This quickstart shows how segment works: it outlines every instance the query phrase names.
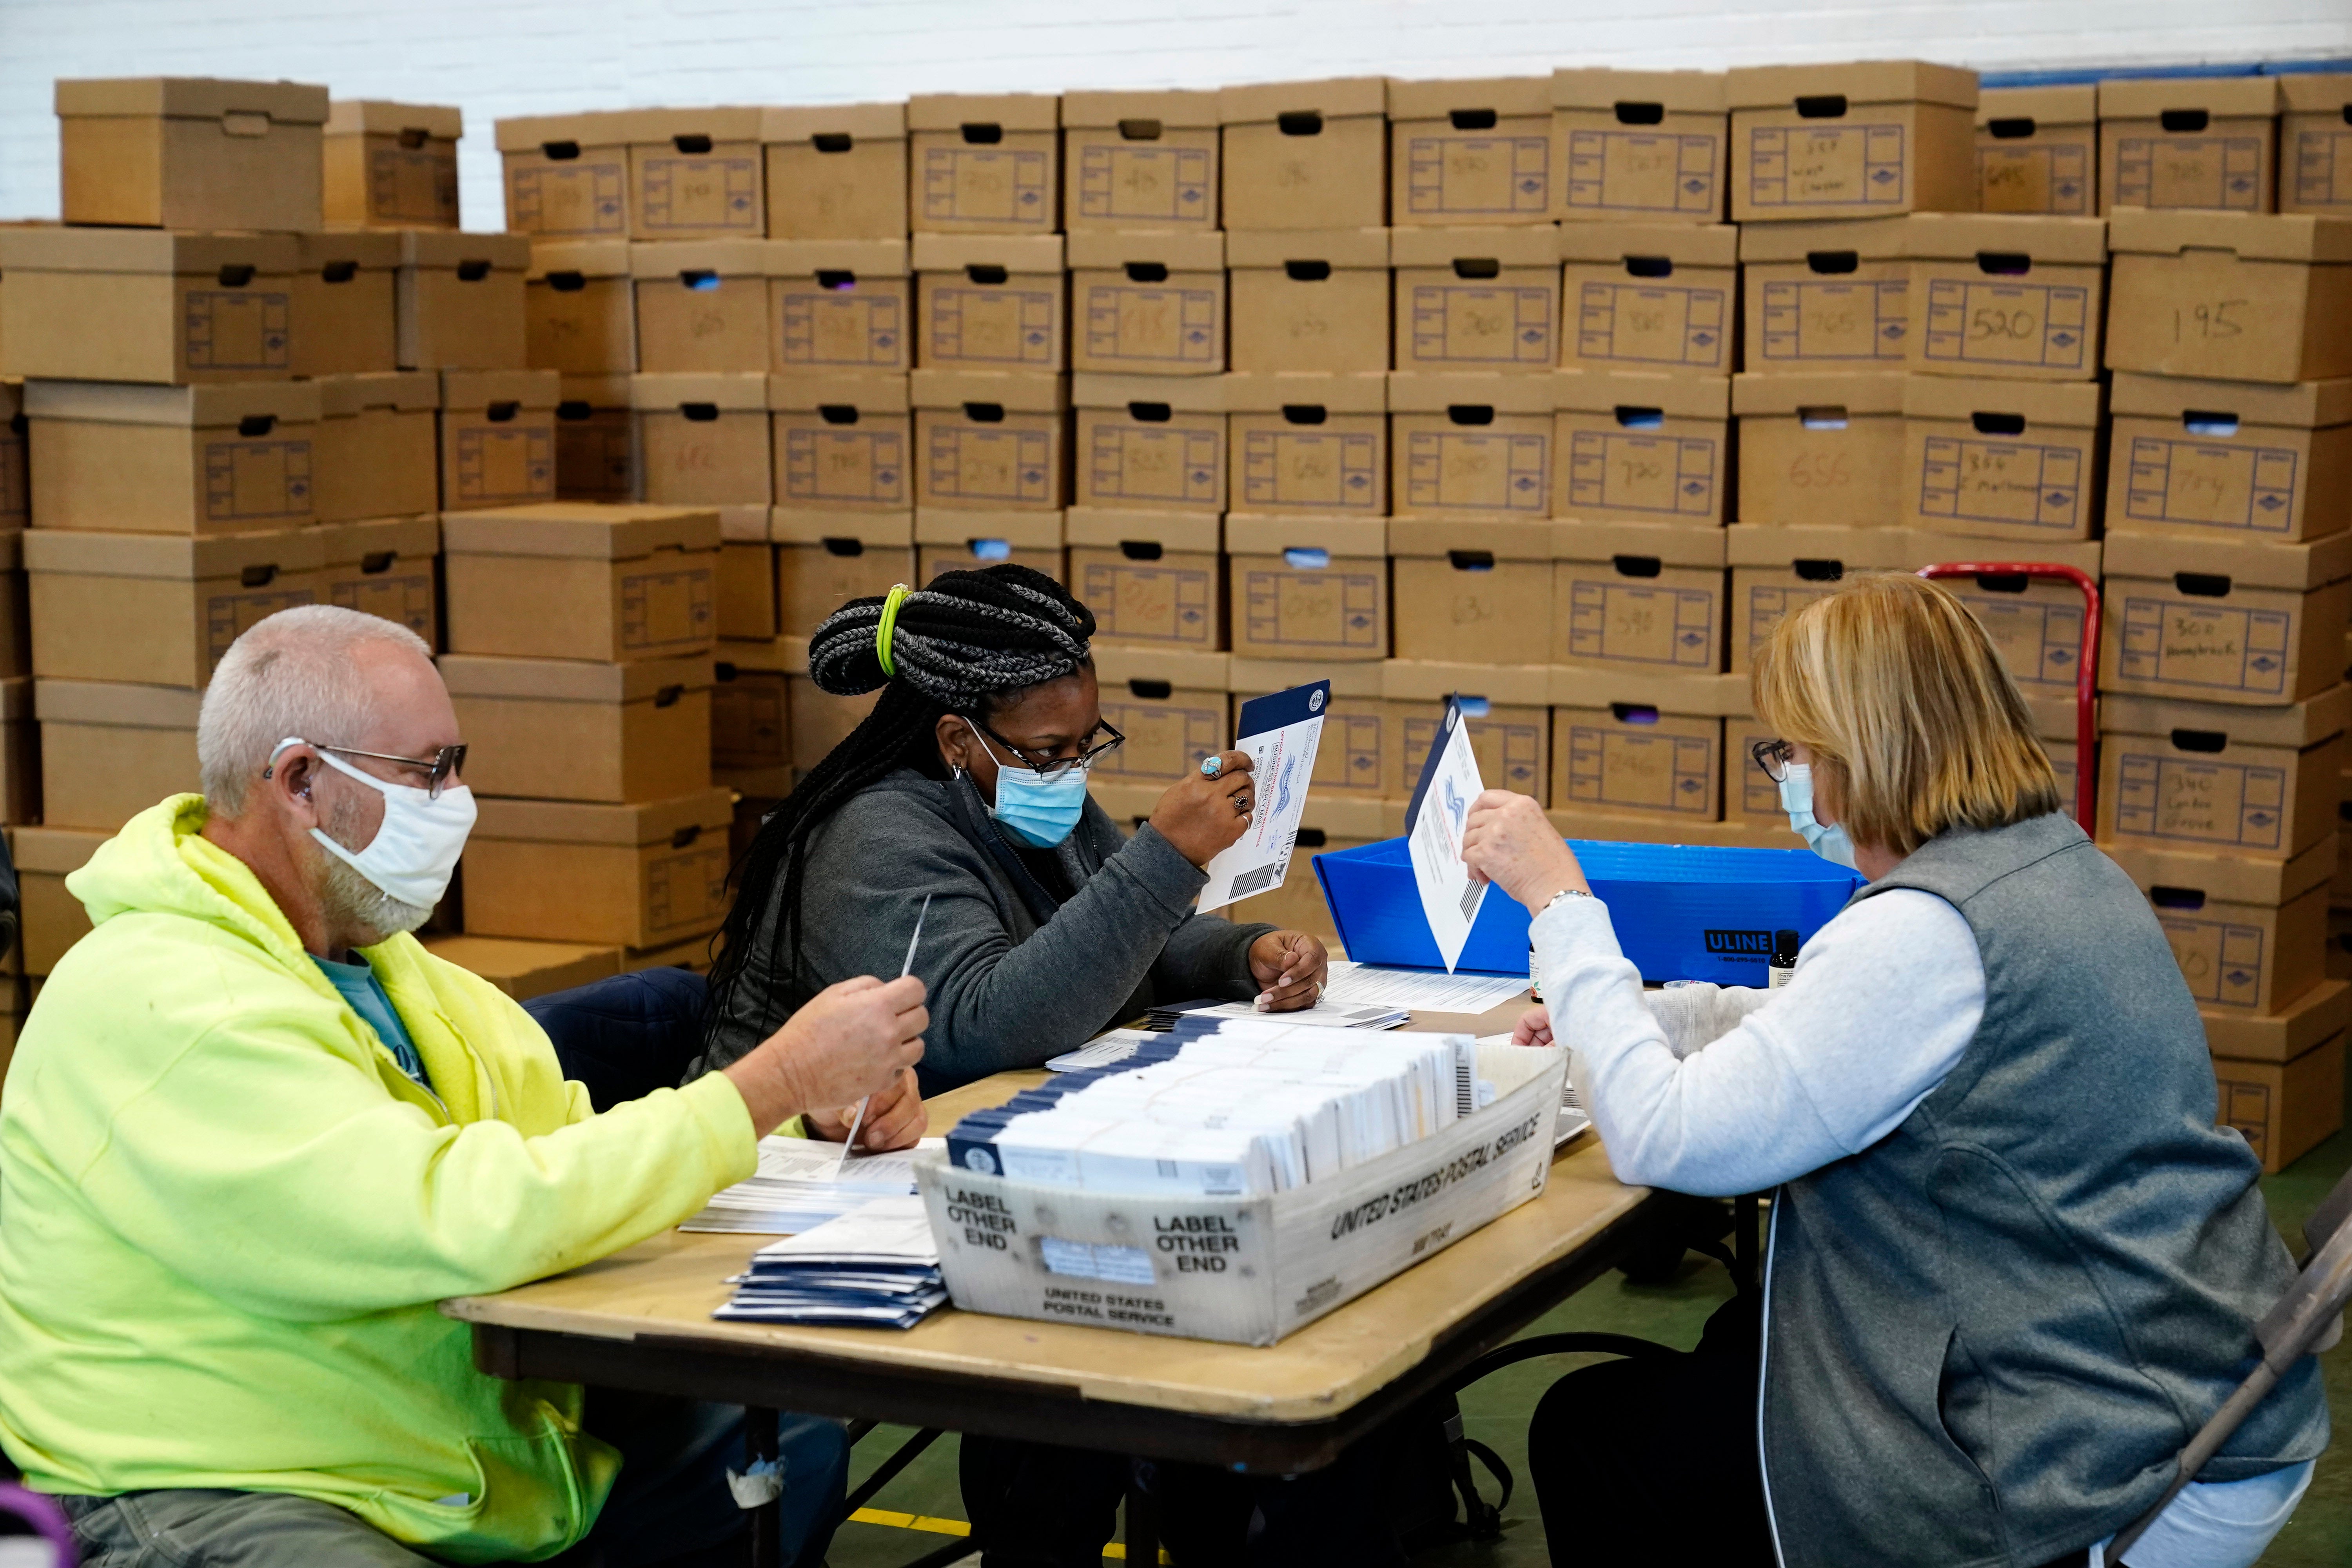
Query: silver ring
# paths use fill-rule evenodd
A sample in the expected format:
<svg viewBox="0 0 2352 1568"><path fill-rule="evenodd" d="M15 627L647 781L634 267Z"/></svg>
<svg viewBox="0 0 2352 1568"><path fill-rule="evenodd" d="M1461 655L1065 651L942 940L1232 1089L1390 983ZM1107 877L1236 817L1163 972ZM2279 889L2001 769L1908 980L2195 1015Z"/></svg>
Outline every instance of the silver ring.
<svg viewBox="0 0 2352 1568"><path fill-rule="evenodd" d="M1255 807L1253 802L1244 795L1237 795L1231 797L1236 812L1237 816L1246 816L1250 815Z"/></svg>
<svg viewBox="0 0 2352 1568"><path fill-rule="evenodd" d="M1213 779L1220 776L1223 766L1221 754L1212 754L1203 758L1200 765L1200 771L1202 776Z"/></svg>

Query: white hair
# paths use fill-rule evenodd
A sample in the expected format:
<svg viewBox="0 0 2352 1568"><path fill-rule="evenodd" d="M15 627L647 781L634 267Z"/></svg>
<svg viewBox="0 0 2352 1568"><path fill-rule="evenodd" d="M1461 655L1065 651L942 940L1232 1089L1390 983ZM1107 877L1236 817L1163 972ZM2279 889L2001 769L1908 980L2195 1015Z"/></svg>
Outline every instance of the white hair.
<svg viewBox="0 0 2352 1568"><path fill-rule="evenodd" d="M216 668L202 700L197 735L201 784L210 811L232 819L243 811L247 791L278 742L291 736L323 744L357 745L366 732L373 696L352 657L364 644L391 643L431 658L429 647L405 626L347 607L314 604L280 611L254 625L236 639Z"/></svg>

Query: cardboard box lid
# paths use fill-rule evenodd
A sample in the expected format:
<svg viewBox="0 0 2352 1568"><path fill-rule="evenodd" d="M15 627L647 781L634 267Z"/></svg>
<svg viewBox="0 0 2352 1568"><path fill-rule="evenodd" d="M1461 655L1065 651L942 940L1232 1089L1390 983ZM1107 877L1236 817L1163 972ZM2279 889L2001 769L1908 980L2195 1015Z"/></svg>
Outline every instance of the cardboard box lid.
<svg viewBox="0 0 2352 1568"><path fill-rule="evenodd" d="M821 271L846 271L862 277L903 278L909 274L908 241L898 238L862 239L815 239L740 242L764 250L763 269L771 276L794 278L814 277ZM633 247L639 276L652 275L644 270L651 254L667 250L667 244L640 244ZM679 263L683 266L711 265L698 263Z"/></svg>
<svg viewBox="0 0 2352 1568"><path fill-rule="evenodd" d="M1388 79L1381 77L1356 77L1300 81L1226 86L1218 90L1220 120L1226 124L1274 122L1287 114L1320 116L1323 120L1385 116L1388 103Z"/></svg>
<svg viewBox="0 0 2352 1568"><path fill-rule="evenodd" d="M308 273L335 263L351 263L364 270L390 270L401 264L402 235L391 230L338 229L296 235L297 269Z"/></svg>
<svg viewBox="0 0 2352 1568"><path fill-rule="evenodd" d="M2019 381L1990 377L1954 377L1919 375L1905 377L1902 409L1907 418L1969 420L1977 413L2021 416L2030 427L2049 426L2096 429L2101 416L2103 386L2095 382L2067 383Z"/></svg>
<svg viewBox="0 0 2352 1568"><path fill-rule="evenodd" d="M529 235L519 234L412 229L398 230L401 242L401 266L451 269L487 263L492 269L501 271L525 271L531 263L532 242Z"/></svg>
<svg viewBox="0 0 2352 1568"><path fill-rule="evenodd" d="M1558 252L1563 262L1621 263L1632 258L1664 258L1676 268L1692 267L1731 268L1738 259L1739 226L1727 224L1686 225L1621 221L1562 224L1557 237Z"/></svg>
<svg viewBox="0 0 2352 1568"><path fill-rule="evenodd" d="M1749 704L1749 678L1744 675L1662 672L1604 665L1552 667L1549 701L1558 706L1575 708L1610 707L1619 704L1654 708L1664 714L1710 717L1745 715ZM1746 759L1727 756L1726 766L1736 761L1745 764Z"/></svg>
<svg viewBox="0 0 2352 1568"><path fill-rule="evenodd" d="M1185 129L1211 128L1219 125L1219 93L1215 90L1143 89L1109 90L1069 90L1062 94L1061 122L1066 129L1097 130L1116 127L1128 121L1154 121L1165 127Z"/></svg>
<svg viewBox="0 0 2352 1568"><path fill-rule="evenodd" d="M918 368L909 376L910 399L916 409L959 410L968 404L993 405L1023 413L1061 413L1070 408L1068 380L1059 374L952 371ZM1170 377L1171 381L1205 379Z"/></svg>
<svg viewBox="0 0 2352 1568"><path fill-rule="evenodd" d="M0 226L0 269L181 275L216 275L226 268L249 268L259 276L289 276L297 268L298 245L292 235L86 226Z"/></svg>
<svg viewBox="0 0 2352 1568"><path fill-rule="evenodd" d="M2336 114L2352 104L2352 72L2289 72L2276 77L2285 112Z"/></svg>
<svg viewBox="0 0 2352 1568"><path fill-rule="evenodd" d="M204 78L148 77L141 78L58 79L54 89L54 110L59 117L155 116L169 118L215 119L229 113L265 115L277 123L323 125L329 118L330 94L327 87L284 80L260 81Z"/></svg>
<svg viewBox="0 0 2352 1568"><path fill-rule="evenodd" d="M424 939L423 944L433 955L504 988L509 984L527 988L527 994L539 995L593 983L618 974L621 950L614 947L462 935L438 935Z"/></svg>
<svg viewBox="0 0 2352 1568"><path fill-rule="evenodd" d="M2159 376L2119 371L2114 374L2110 403L2115 415L2180 419L2191 413L2232 416L2245 423L2300 429L2314 429L2352 422L2352 378L2287 384L2254 384Z"/></svg>
<svg viewBox="0 0 2352 1568"><path fill-rule="evenodd" d="M1222 231L1197 232L1144 229L1076 232L1066 237L1067 265L1071 269L1114 269L1135 265L1157 265L1176 271L1220 271L1225 265L1224 236Z"/></svg>
<svg viewBox="0 0 2352 1568"><path fill-rule="evenodd" d="M2157 120L2167 110L2202 110L2213 117L2264 117L2276 114L2280 108L2278 78L2249 74L2241 76L2187 76L2137 79L2107 79L2098 82L2098 115L2101 120Z"/></svg>
<svg viewBox="0 0 2352 1568"><path fill-rule="evenodd" d="M1241 696L1264 695L1328 679L1334 698L1379 699L1384 695L1383 661L1336 663L1308 659L1257 659L1236 657L1230 659L1227 676L1227 690Z"/></svg>
<svg viewBox="0 0 2352 1568"><path fill-rule="evenodd" d="M1015 236L916 233L912 237L911 266L916 272L961 271L973 267L995 267L1018 275L1059 274L1064 268L1064 237L1059 235Z"/></svg>
<svg viewBox="0 0 2352 1568"><path fill-rule="evenodd" d="M631 274L631 242L618 239L591 240L548 240L533 237L531 244L531 259L526 270L526 280L539 280L554 275L575 274L583 277L625 277Z"/></svg>
<svg viewBox="0 0 2352 1568"><path fill-rule="evenodd" d="M1399 268L1452 268L1458 262L1492 262L1503 267L1551 267L1559 258L1557 229L1550 226L1512 226L1402 227L1391 232L1391 264Z"/></svg>
<svg viewBox="0 0 2352 1568"><path fill-rule="evenodd" d="M64 876L80 868L100 847L116 836L113 832L24 825L9 829L16 868L20 872Z"/></svg>
<svg viewBox="0 0 2352 1568"><path fill-rule="evenodd" d="M1726 529L1666 523L1594 521L1573 519L1554 519L1552 524L1552 559L1578 563L1612 563L1622 558L1658 562L1662 566L1719 569L1727 565Z"/></svg>
<svg viewBox="0 0 2352 1568"><path fill-rule="evenodd" d="M1571 412L1611 413L1622 408L1659 410L1666 417L1726 420L1730 413L1729 378L1718 376L1685 376L1640 372L1591 369L1572 369L1552 373L1556 409Z"/></svg>
<svg viewBox="0 0 2352 1568"><path fill-rule="evenodd" d="M200 428L236 426L247 418L266 416L286 423L313 423L320 417L321 401L318 384L306 381L229 382L184 386L33 380L25 385L25 407L28 417Z"/></svg>
<svg viewBox="0 0 2352 1568"><path fill-rule="evenodd" d="M2284 862L2222 854L2205 854L2152 847L2135 841L2103 842L2097 847L2119 866L2144 892L2158 885L2200 891L2210 899L2276 907L2326 885L2336 868L2338 853L2336 835L2331 834L2321 843Z"/></svg>
<svg viewBox="0 0 2352 1568"><path fill-rule="evenodd" d="M451 696L534 699L612 704L652 700L667 692L707 690L714 683L713 660L709 656L660 658L625 664L564 659L491 657L443 654L436 660L444 683Z"/></svg>
<svg viewBox="0 0 2352 1568"><path fill-rule="evenodd" d="M2170 580L2179 573L2228 577L2232 588L2252 587L2304 592L2352 576L2352 532L2342 532L2305 542L2245 542L2114 531L2105 540L2105 570L2111 577Z"/></svg>
<svg viewBox="0 0 2352 1568"><path fill-rule="evenodd" d="M1226 653L1137 647L1097 641L1091 649L1098 681L1106 692L1132 681L1164 681L1173 689L1225 693L1232 659Z"/></svg>
<svg viewBox="0 0 2352 1568"><path fill-rule="evenodd" d="M439 516L426 514L411 517L385 518L316 525L307 531L320 540L325 567L331 571L345 570L382 556L422 562L439 554L441 533Z"/></svg>
<svg viewBox="0 0 2352 1568"><path fill-rule="evenodd" d="M29 574L123 577L189 582L239 577L248 570L274 568L282 574L315 571L326 563L324 541L311 529L196 538L183 536L39 529L26 531L24 542L25 567Z"/></svg>
<svg viewBox="0 0 2352 1568"><path fill-rule="evenodd" d="M1389 520L1231 512L1224 518L1224 546L1229 553L1276 556L1293 549L1325 550L1334 557L1384 560L1389 552Z"/></svg>
<svg viewBox="0 0 2352 1568"><path fill-rule="evenodd" d="M1491 111L1500 118L1550 114L1551 110L1550 81L1548 77L1533 76L1438 80L1388 79L1388 112L1392 121L1446 120L1458 111Z"/></svg>
<svg viewBox="0 0 2352 1568"><path fill-rule="evenodd" d="M2011 548L1999 550L2001 541L1957 537L1926 530L1902 530L1910 542L1914 568L1930 564L2015 563L2022 552L2035 563L2072 566L2096 579L2103 568L2103 544L2099 542L2035 542L2030 553L2013 548L2018 542L2005 542ZM2061 738L2073 736L2075 701L2070 694L2051 700L2063 712L2064 721ZM2043 591L2063 595L2069 604L2079 603L2079 590L2066 583L2044 582ZM2029 706L2041 700L2028 695Z"/></svg>
<svg viewBox="0 0 2352 1568"><path fill-rule="evenodd" d="M1906 251L1916 259L1972 261L1988 252L2024 255L2036 266L2059 264L2100 265L2106 257L2106 222L2103 218L2019 214L1977 214L1928 212L1912 215L1906 226Z"/></svg>
<svg viewBox="0 0 2352 1568"><path fill-rule="evenodd" d="M1060 124L1061 96L1054 94L976 94L936 93L910 95L906 106L907 123L910 132L954 132L968 124L994 124L1008 132L1055 131Z"/></svg>
<svg viewBox="0 0 2352 1568"><path fill-rule="evenodd" d="M1594 68L1560 68L1552 73L1549 97L1554 109L1608 110L1622 103L1657 104L1666 112L1723 114L1727 111L1726 80L1724 72L1698 70L1637 70Z"/></svg>
<svg viewBox="0 0 2352 1568"><path fill-rule="evenodd" d="M1905 375L1895 372L1837 372L1809 374L1762 374L1743 373L1731 378L1731 410L1738 416L1795 416L1804 409L1843 407L1848 416L1899 415L1905 410Z"/></svg>
<svg viewBox="0 0 2352 1568"><path fill-rule="evenodd" d="M2290 1061L2341 1032L2352 1022L2352 981L2325 979L2278 1016L2248 1017L2214 1011L2200 1011L2211 1055L2227 1059Z"/></svg>
<svg viewBox="0 0 2352 1568"><path fill-rule="evenodd" d="M630 407L641 411L676 411L695 404L711 405L724 411L767 410L767 373L640 373L630 376Z"/></svg>
<svg viewBox="0 0 2352 1568"><path fill-rule="evenodd" d="M1132 405L1164 405L1172 410L1192 413L1221 413L1227 407L1224 376L1162 376L1120 374L1078 373L1073 376L1069 402L1076 408L1126 410Z"/></svg>
<svg viewBox="0 0 2352 1568"><path fill-rule="evenodd" d="M634 110L629 141L634 144L670 144L676 138L703 136L714 142L757 142L761 137L764 110L757 105L692 108L651 108Z"/></svg>
<svg viewBox="0 0 2352 1568"><path fill-rule="evenodd" d="M2352 688L2340 683L2306 700L2270 707L2250 707L2120 693L2104 694L2100 732L2165 738L2183 730L2224 737L2224 745L2306 748L2340 734L2352 724Z"/></svg>
<svg viewBox="0 0 2352 1568"><path fill-rule="evenodd" d="M765 503L724 503L718 506L722 542L727 543L764 544L770 542L769 512L773 509Z"/></svg>
<svg viewBox="0 0 2352 1568"><path fill-rule="evenodd" d="M1389 520L1388 528L1390 555L1408 558L1442 559L1457 551L1490 552L1497 560L1548 563L1552 559L1552 524L1548 521L1498 521L1436 519L1418 520L1401 517Z"/></svg>
<svg viewBox="0 0 2352 1568"><path fill-rule="evenodd" d="M818 106L771 106L762 110L759 139L767 144L809 143L820 137L848 136L854 142L903 141L907 134L907 105L901 100Z"/></svg>
<svg viewBox="0 0 2352 1568"><path fill-rule="evenodd" d="M553 408L561 395L562 378L552 370L446 370L441 373L441 407L451 412L481 410L497 404L510 402L533 409Z"/></svg>
<svg viewBox="0 0 2352 1568"><path fill-rule="evenodd" d="M341 373L315 378L322 417L350 416L370 409L388 409L408 412L432 411L439 407L440 378L431 371Z"/></svg>
<svg viewBox="0 0 2352 1568"><path fill-rule="evenodd" d="M1974 110L1978 103L1979 83L1975 70L1914 60L1885 60L1850 63L1737 67L1727 72L1726 100L1731 110L1790 109L1801 98L1839 95L1853 104L1935 103Z"/></svg>
<svg viewBox="0 0 2352 1568"><path fill-rule="evenodd" d="M2093 126L2097 119L2097 83L2084 83L2024 88L1984 88L1979 92L1976 123L1981 128L1997 120L2032 120L2038 132L2054 126Z"/></svg>
<svg viewBox="0 0 2352 1568"><path fill-rule="evenodd" d="M604 559L615 561L641 557L665 548L715 552L722 540L716 510L623 502L560 501L445 514L442 527L444 553Z"/></svg>
<svg viewBox="0 0 2352 1568"><path fill-rule="evenodd" d="M405 132L421 132L428 138L455 141L463 138L463 110L456 106L411 104L382 100L331 100L325 124L325 134L396 134Z"/></svg>
<svg viewBox="0 0 2352 1568"><path fill-rule="evenodd" d="M112 727L184 730L192 733L196 728L203 693L190 689L112 682L36 679L35 707L43 723L67 723Z"/></svg>
<svg viewBox="0 0 2352 1568"><path fill-rule="evenodd" d="M771 241L748 238L641 242L604 242L626 250L622 270L637 279L675 279L687 272L710 272L725 277L764 277L770 272ZM538 260L535 247L533 276L540 275L543 263Z"/></svg>
<svg viewBox="0 0 2352 1568"><path fill-rule="evenodd" d="M827 407L850 407L863 414L906 414L910 408L909 377L903 373L829 373L822 377L770 374L767 379L767 406L772 410L807 412Z"/></svg>
<svg viewBox="0 0 2352 1568"><path fill-rule="evenodd" d="M1233 269L1280 268L1290 262L1319 262L1336 270L1385 268L1391 262L1390 229L1382 227L1367 228L1302 230L1232 230L1225 234L1226 265Z"/></svg>
<svg viewBox="0 0 2352 1568"><path fill-rule="evenodd" d="M1004 509L917 507L914 515L915 540L919 545L963 546L980 540L999 540L1016 549L1057 550L1063 545L1063 518L1060 510L1020 510Z"/></svg>
<svg viewBox="0 0 2352 1568"><path fill-rule="evenodd" d="M1222 543L1222 521L1217 516L1196 513L1072 506L1064 514L1065 542L1071 546L1117 549L1129 542L1157 545L1162 552L1214 554ZM1139 564L1150 563L1139 557Z"/></svg>
<svg viewBox="0 0 2352 1568"><path fill-rule="evenodd" d="M731 792L719 786L664 801L622 805L599 805L477 797L478 821L473 836L479 839L522 840L636 847L673 839L692 829L723 835L732 821Z"/></svg>
<svg viewBox="0 0 2352 1568"><path fill-rule="evenodd" d="M1467 373L1444 374L1390 372L1388 378L1388 405L1393 414L1444 414L1456 407L1489 407L1497 414L1549 415L1554 412L1554 393L1549 376Z"/></svg>
<svg viewBox="0 0 2352 1568"><path fill-rule="evenodd" d="M1390 700L1417 702L1441 702L1450 695L1484 699L1491 704L1543 707L1549 703L1551 672L1549 665L1490 664L1448 661L1391 659L1383 662L1383 695Z"/></svg>
<svg viewBox="0 0 2352 1568"><path fill-rule="evenodd" d="M2284 215L2191 210L2155 210L2126 206L2115 208L2109 217L2109 247L2112 253L2173 256L2193 249L2231 251L2242 260L2333 263L2352 262L2352 217L2304 214ZM0 267L5 267L6 251L0 247Z"/></svg>
<svg viewBox="0 0 2352 1568"><path fill-rule="evenodd" d="M1908 216L1897 216L1885 217L1742 224L1738 227L1739 260L1750 263L1804 262L1812 255L1851 253L1860 261L1903 260L1907 255Z"/></svg>
<svg viewBox="0 0 2352 1568"><path fill-rule="evenodd" d="M1388 408L1388 376L1383 373L1228 373L1223 378L1225 407L1236 413L1273 413L1286 407L1320 407L1336 414L1377 414Z"/></svg>
<svg viewBox="0 0 2352 1568"><path fill-rule="evenodd" d="M494 143L499 152L534 152L551 144L573 143L583 149L591 147L618 148L629 141L636 110L602 110L551 116L514 117L494 121Z"/></svg>
<svg viewBox="0 0 2352 1568"><path fill-rule="evenodd" d="M913 510L872 512L792 508L770 508L768 538L774 543L819 545L828 539L854 540L869 547L908 549L915 542Z"/></svg>
<svg viewBox="0 0 2352 1568"><path fill-rule="evenodd" d="M1727 563L1734 568L1790 570L1796 562L1830 561L1841 563L1846 571L1914 570L1922 549L1919 536L1908 530L1818 526L1780 526L1737 522L1724 529Z"/></svg>
<svg viewBox="0 0 2352 1568"><path fill-rule="evenodd" d="M558 416L563 418L580 417L595 409L625 410L629 405L629 376L626 373L599 375L562 375L560 381Z"/></svg>

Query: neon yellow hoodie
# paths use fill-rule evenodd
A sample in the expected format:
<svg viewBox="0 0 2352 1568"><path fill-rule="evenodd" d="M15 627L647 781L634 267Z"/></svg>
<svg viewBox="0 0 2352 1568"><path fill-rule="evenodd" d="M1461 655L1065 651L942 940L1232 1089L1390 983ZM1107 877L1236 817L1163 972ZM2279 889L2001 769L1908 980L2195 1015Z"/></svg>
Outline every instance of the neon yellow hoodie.
<svg viewBox="0 0 2352 1568"><path fill-rule="evenodd" d="M721 1074L596 1115L529 1015L487 983L399 936L365 952L411 1034L436 1091L420 1089L319 971L267 892L242 863L201 837L203 798L183 795L141 814L68 881L96 926L57 966L23 1032L0 1109L0 1442L37 1489L92 1495L170 1487L284 1491L341 1505L399 1541L455 1563L551 1556L584 1534L617 1473L617 1454L580 1431L581 1390L570 1384L501 1382L474 1370L467 1328L436 1312L440 1298L496 1290L584 1263L674 1225L756 1166L754 1132L740 1096Z"/></svg>

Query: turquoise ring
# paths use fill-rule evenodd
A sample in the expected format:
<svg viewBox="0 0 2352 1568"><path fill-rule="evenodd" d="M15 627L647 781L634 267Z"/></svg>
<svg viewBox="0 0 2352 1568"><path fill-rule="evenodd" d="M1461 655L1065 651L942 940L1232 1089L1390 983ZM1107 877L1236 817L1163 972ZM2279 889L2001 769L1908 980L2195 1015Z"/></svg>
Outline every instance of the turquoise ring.
<svg viewBox="0 0 2352 1568"><path fill-rule="evenodd" d="M1204 758L1200 764L1200 772L1205 777L1213 779L1219 776L1222 771L1222 757L1218 754L1213 754Z"/></svg>

